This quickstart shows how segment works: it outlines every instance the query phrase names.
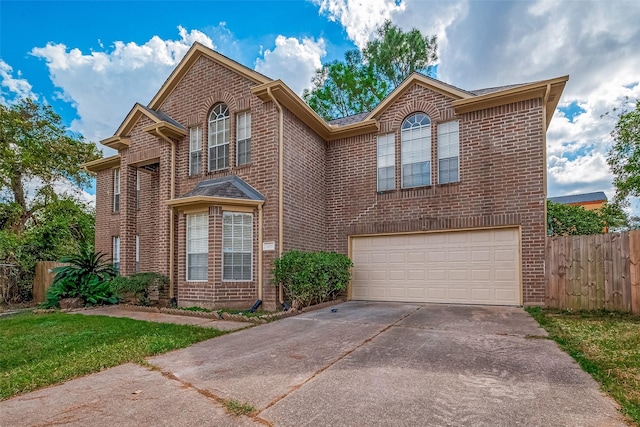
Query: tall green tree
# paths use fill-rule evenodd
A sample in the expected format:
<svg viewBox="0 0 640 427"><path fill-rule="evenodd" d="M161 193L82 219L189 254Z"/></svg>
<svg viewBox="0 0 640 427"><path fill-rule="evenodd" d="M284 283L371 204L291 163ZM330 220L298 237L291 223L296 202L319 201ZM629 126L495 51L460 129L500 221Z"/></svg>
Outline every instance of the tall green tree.
<svg viewBox="0 0 640 427"><path fill-rule="evenodd" d="M100 154L95 144L84 141L82 137L74 135L67 131L60 116L49 106L27 99L12 105L0 105L0 191L10 196L4 199L14 207L8 209L13 212L11 227L19 234L23 231L27 223L54 193L53 186L56 182L66 181L82 187L90 182L91 176L79 166L83 163L99 158ZM29 201L26 192L26 184L38 182L38 191Z"/></svg>
<svg viewBox="0 0 640 427"><path fill-rule="evenodd" d="M614 183L617 192L616 197L619 200L625 200L629 196L640 197L640 101L636 101L635 108L632 110L624 112L620 115L612 133L614 143L608 154L607 160L611 171L614 176Z"/></svg>
<svg viewBox="0 0 640 427"><path fill-rule="evenodd" d="M313 89L304 91L303 97L310 107L326 120L333 119L370 111L413 72L430 73L437 58L437 36L423 36L419 30L415 29L405 32L387 20L377 31L374 40L368 42L363 51L351 50L345 53L345 59L324 64L312 79Z"/></svg>

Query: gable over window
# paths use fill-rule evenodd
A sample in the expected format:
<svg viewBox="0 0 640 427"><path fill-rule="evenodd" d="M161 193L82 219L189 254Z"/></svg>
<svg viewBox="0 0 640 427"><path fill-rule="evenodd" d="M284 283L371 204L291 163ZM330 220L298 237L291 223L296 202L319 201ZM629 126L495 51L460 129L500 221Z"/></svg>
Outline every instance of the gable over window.
<svg viewBox="0 0 640 427"><path fill-rule="evenodd" d="M406 118L403 123L401 129L401 149L402 171L402 188L408 188L431 185L431 120L425 113L415 113Z"/></svg>
<svg viewBox="0 0 640 427"><path fill-rule="evenodd" d="M209 117L208 126L209 171L215 171L227 168L229 165L229 154L230 124L229 111L226 104L221 103L216 105L211 112Z"/></svg>

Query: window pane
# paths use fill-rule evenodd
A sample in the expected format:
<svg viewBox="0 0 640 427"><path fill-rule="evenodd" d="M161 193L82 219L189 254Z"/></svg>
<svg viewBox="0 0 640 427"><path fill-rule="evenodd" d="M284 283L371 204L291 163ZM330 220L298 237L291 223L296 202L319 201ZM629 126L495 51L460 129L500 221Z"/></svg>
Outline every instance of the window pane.
<svg viewBox="0 0 640 427"><path fill-rule="evenodd" d="M186 238L187 254L187 280L207 280L208 262L208 213L199 213L187 215L187 234Z"/></svg>
<svg viewBox="0 0 640 427"><path fill-rule="evenodd" d="M223 280L252 280L253 225L253 215L248 213L242 213L224 212L223 217Z"/></svg>
<svg viewBox="0 0 640 427"><path fill-rule="evenodd" d="M459 181L459 121L452 121L444 123L438 125L438 178L438 182L442 184Z"/></svg>
<svg viewBox="0 0 640 427"><path fill-rule="evenodd" d="M251 161L250 152L251 128L251 116L250 112L239 113L237 117L237 133L236 156L236 164L241 165L249 163Z"/></svg>
<svg viewBox="0 0 640 427"><path fill-rule="evenodd" d="M228 109L225 104L217 104L211 112L209 119L209 136L208 140L209 152L209 171L224 169L228 167L228 160L229 128L230 122Z"/></svg>
<svg viewBox="0 0 640 427"><path fill-rule="evenodd" d="M395 189L395 141L394 134L386 134L388 135L379 136L377 143L377 156L378 178L378 191L383 191Z"/></svg>
<svg viewBox="0 0 640 427"><path fill-rule="evenodd" d="M406 188L431 185L430 171L431 149L431 123L429 117L421 112L408 117L403 123L401 132L402 158L402 186Z"/></svg>

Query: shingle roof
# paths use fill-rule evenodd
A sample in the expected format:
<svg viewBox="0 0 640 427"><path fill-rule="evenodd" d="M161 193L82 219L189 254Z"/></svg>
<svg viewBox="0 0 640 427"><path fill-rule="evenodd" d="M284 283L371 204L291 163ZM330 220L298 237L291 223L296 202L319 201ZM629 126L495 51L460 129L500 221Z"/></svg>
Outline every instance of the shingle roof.
<svg viewBox="0 0 640 427"><path fill-rule="evenodd" d="M140 106L160 120L165 121L177 127L183 129L187 129L183 125L165 113L159 110L154 110L141 104L139 104Z"/></svg>
<svg viewBox="0 0 640 427"><path fill-rule="evenodd" d="M353 115L335 119L328 122L331 125L343 126L355 123L357 123L363 120L369 113L370 112L363 112L365 113L361 113Z"/></svg>
<svg viewBox="0 0 640 427"><path fill-rule="evenodd" d="M572 195L566 196L552 197L548 198L548 200L555 203L568 204L581 203L603 201L608 201L607 197L604 192L600 191L601 192L596 192L581 194Z"/></svg>
<svg viewBox="0 0 640 427"><path fill-rule="evenodd" d="M204 196L243 199L248 200L265 200L264 196L240 178L234 175L202 181L197 184L195 188L179 197L182 198L197 196Z"/></svg>
<svg viewBox="0 0 640 427"><path fill-rule="evenodd" d="M470 91L473 94L479 96L487 94L510 89L517 87L522 86L529 84L530 83L521 83L519 84L515 84L495 87L478 89Z"/></svg>

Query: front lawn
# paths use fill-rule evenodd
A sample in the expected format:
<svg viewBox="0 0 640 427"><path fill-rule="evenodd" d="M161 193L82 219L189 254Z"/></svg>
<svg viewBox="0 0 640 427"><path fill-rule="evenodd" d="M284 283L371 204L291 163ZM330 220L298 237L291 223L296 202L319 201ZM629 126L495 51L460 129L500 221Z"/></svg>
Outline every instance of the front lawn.
<svg viewBox="0 0 640 427"><path fill-rule="evenodd" d="M582 368L601 384L602 389L611 395L621 406L622 412L637 424L640 424L640 317L618 313L600 312L590 312L572 313L531 307L526 309L560 346L578 362Z"/></svg>
<svg viewBox="0 0 640 427"><path fill-rule="evenodd" d="M187 346L223 334L220 330L194 326L154 323L121 318L58 313L42 314L23 313L0 318L0 400L22 393L129 362L144 363L144 358Z"/></svg>

